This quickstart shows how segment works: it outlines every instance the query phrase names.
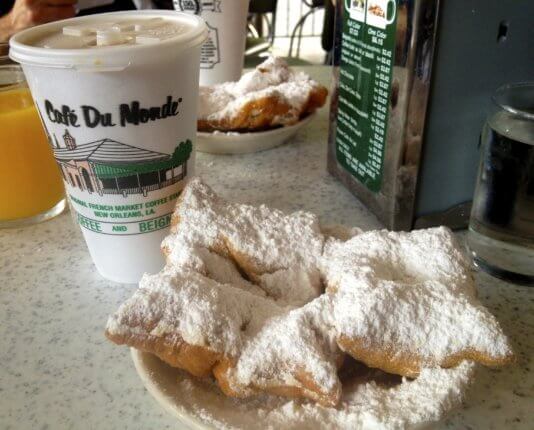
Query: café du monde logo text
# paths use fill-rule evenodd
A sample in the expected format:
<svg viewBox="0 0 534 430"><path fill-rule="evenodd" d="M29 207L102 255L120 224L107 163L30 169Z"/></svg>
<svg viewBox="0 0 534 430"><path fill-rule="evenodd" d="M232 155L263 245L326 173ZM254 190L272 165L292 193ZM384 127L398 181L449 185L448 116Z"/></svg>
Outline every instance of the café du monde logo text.
<svg viewBox="0 0 534 430"><path fill-rule="evenodd" d="M189 139L179 144L171 155L137 147L107 138L79 145L76 140L67 129L62 137L65 146L60 145L56 136L50 139L55 157L64 180L68 186L83 192L111 195L121 195L125 197L132 194L141 194L146 197L149 192L165 188L182 180L186 177L188 164L192 150L192 143Z"/></svg>

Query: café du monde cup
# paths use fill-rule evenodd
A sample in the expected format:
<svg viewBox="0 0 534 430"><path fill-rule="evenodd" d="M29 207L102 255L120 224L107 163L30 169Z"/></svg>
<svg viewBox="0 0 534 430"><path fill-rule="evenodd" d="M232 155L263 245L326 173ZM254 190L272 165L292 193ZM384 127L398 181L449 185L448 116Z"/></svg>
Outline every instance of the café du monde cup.
<svg viewBox="0 0 534 430"><path fill-rule="evenodd" d="M135 11L113 13L69 19L39 26L18 33L10 41L10 57L22 65L34 100L44 125L66 188L67 195L74 210L93 260L98 270L105 278L119 282L137 282L144 272L154 273L163 267L160 244L168 229L174 205L186 181L193 174L200 50L207 34L205 23L198 17L173 11Z"/></svg>
<svg viewBox="0 0 534 430"><path fill-rule="evenodd" d="M229 81L237 81L241 76L243 67L247 28L247 20L249 0L173 0L174 8L179 11L197 15L205 20L209 31L208 37L201 50L200 85L206 86Z"/></svg>

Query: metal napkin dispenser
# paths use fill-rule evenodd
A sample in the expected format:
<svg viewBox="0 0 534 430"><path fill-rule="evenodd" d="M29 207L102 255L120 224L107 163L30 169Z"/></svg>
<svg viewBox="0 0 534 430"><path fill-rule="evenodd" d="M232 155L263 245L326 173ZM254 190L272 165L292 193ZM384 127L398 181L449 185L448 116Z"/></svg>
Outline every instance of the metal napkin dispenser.
<svg viewBox="0 0 534 430"><path fill-rule="evenodd" d="M479 158L478 143L491 95L503 83L534 79L534 1L528 0L338 0L336 6L336 36L334 44L334 86L331 103L328 160L328 170L350 189L389 229L404 230L442 224L457 228L467 225Z"/></svg>

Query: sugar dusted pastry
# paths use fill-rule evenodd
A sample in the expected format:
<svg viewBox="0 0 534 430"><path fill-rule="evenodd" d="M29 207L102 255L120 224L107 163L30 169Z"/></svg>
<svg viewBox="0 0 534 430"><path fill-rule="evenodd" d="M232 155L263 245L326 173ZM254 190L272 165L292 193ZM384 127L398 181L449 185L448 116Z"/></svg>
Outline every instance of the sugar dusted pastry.
<svg viewBox="0 0 534 430"><path fill-rule="evenodd" d="M271 57L252 71L247 73L237 82L229 82L206 87L200 87L199 93L198 126L198 131L248 131L268 129L275 127L295 124L300 119L324 105L327 95L326 88L314 81L306 73L293 71L282 58Z"/></svg>
<svg viewBox="0 0 534 430"><path fill-rule="evenodd" d="M380 231L368 232L338 227L321 227L316 216L302 211L288 215L273 209L230 203L220 198L206 185L196 178L183 191L174 213L171 233L162 244L168 265L161 273L143 278L137 291L109 318L106 334L112 341L155 354L165 362L195 375L212 377L226 395L243 399L265 393L310 400L324 406L359 411L361 401L384 402L392 413L404 416L406 405L393 397L395 391L412 401L431 392L441 396L429 417L436 419L458 402L471 378L474 361L493 366L506 364L513 359L511 348L497 321L477 300L468 264L450 232L444 228L402 233ZM400 378L394 391L374 386L346 391L339 373L347 355L381 371L417 378L415 382Z"/></svg>
<svg viewBox="0 0 534 430"><path fill-rule="evenodd" d="M224 360L214 369L215 376L224 394L236 397L246 397L256 393L263 392L290 397L302 397L310 399L327 406L336 406L341 396L341 383L336 372L343 361L343 355L328 332L324 328L319 320L323 300L320 296L302 307L293 309L285 308L279 316L267 318L246 342L236 359Z"/></svg>
<svg viewBox="0 0 534 430"><path fill-rule="evenodd" d="M415 378L424 367L454 367L464 360L471 360L490 366L498 366L510 363L513 358L512 350L497 321L475 298L474 284L466 260L460 251L451 232L444 227L405 233L396 233L383 230L363 233L343 243L338 242L327 245L323 258L323 268L326 274L327 290L334 296L332 310L340 347L355 358L370 366L392 373ZM352 311L347 308L355 304Z"/></svg>
<svg viewBox="0 0 534 430"><path fill-rule="evenodd" d="M189 255L184 255L184 245L206 248L225 257L230 257L247 277L258 281L261 275L274 273L281 269L300 268L317 272L317 282L319 282L318 271L318 260L322 254L324 238L321 232L318 218L313 214L301 211L288 215L278 210L271 209L263 205L257 207L253 206L231 203L219 198L209 187L198 180L194 180L184 190L179 200L173 215L171 233L163 242L162 247L169 264L177 266L192 260Z"/></svg>

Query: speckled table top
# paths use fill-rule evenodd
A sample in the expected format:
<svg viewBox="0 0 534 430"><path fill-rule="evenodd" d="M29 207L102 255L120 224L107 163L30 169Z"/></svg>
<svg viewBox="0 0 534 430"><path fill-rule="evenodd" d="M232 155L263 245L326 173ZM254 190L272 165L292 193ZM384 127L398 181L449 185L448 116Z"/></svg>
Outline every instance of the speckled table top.
<svg viewBox="0 0 534 430"><path fill-rule="evenodd" d="M102 279L94 268L78 228L73 223L68 212L53 220L23 229L0 230L0 429L179 429L175 419L164 411L147 393L136 373L128 349L117 347L106 341L103 331L107 316L134 291L136 285L121 285ZM298 134L293 142L267 152L238 156L217 156L198 154L196 171L223 196L234 200L257 204L261 202L289 211L303 209L318 213L322 221L360 226L365 229L377 228L381 225L357 200L325 171L327 116L324 108L311 125ZM441 429L533 429L534 380L534 289L509 285L479 273L477 280L481 300L498 318L514 344L518 358L517 365L500 370L480 368L477 379L462 409L456 411L435 427ZM328 69L316 68L310 72L325 83L328 79Z"/></svg>

